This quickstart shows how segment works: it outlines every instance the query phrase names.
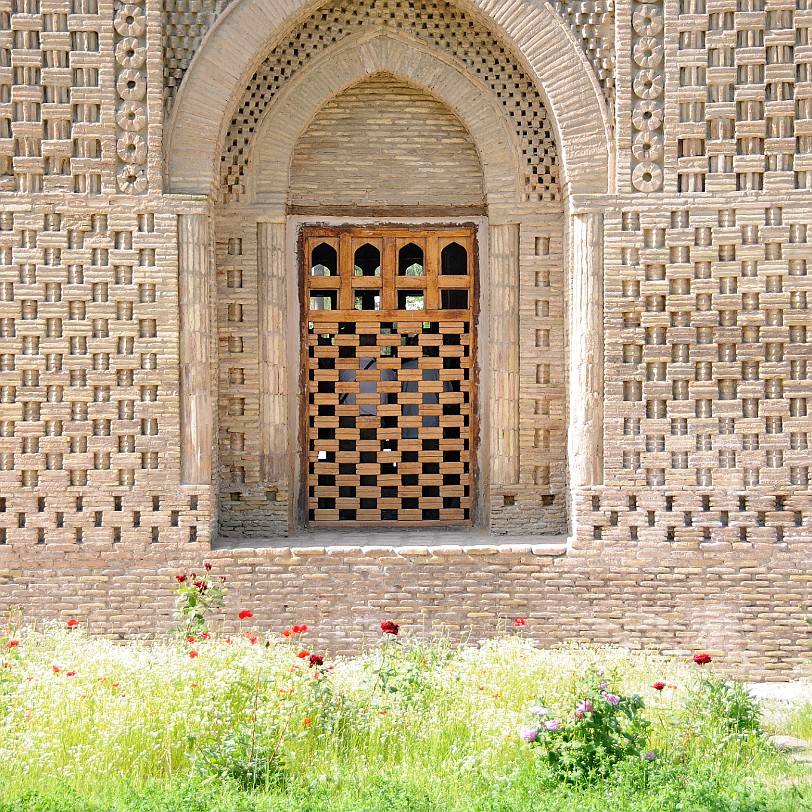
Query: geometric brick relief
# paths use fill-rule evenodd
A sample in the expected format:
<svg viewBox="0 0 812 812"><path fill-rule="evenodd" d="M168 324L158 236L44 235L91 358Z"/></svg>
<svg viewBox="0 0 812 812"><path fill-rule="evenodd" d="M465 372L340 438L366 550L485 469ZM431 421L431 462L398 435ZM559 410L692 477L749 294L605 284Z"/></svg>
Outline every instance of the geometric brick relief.
<svg viewBox="0 0 812 812"><path fill-rule="evenodd" d="M663 185L663 131L664 113L665 67L663 35L664 31L664 20L662 2L634 2L632 9L632 88L634 99L632 113L633 142L632 147L632 184L635 190L646 193L662 191Z"/></svg>
<svg viewBox="0 0 812 812"><path fill-rule="evenodd" d="M117 0L114 21L115 36L116 88L117 103L116 112L117 131L116 136L117 169L116 176L118 191L128 195L144 193L147 189L146 165L147 159L146 129L148 124L145 100L147 88L146 53L146 14L144 2L132 2L122 3Z"/></svg>
<svg viewBox="0 0 812 812"><path fill-rule="evenodd" d="M113 179L102 151L104 131L101 112L104 97L102 87L112 83L110 56L100 50L101 33L105 22L99 12L97 0L4 0L0 5L0 190L24 193L51 192L73 192L96 194L113 189Z"/></svg>
<svg viewBox="0 0 812 812"><path fill-rule="evenodd" d="M677 192L780 191L812 188L812 45L808 39L812 22L812 5L806 0L776 0L767 6L763 0L725 0L706 9L705 0L681 0L678 23L679 111L676 133L677 165Z"/></svg>
<svg viewBox="0 0 812 812"><path fill-rule="evenodd" d="M175 216L150 212L75 211L66 206L0 213L0 396L0 541L45 541L81 542L90 539L112 541L137 538L146 541L194 540L196 508L190 515L190 495L178 494L177 344L171 332L176 316L174 249ZM199 492L194 501L205 499L205 492Z"/></svg>
<svg viewBox="0 0 812 812"><path fill-rule="evenodd" d="M583 521L583 530L579 535L579 546L594 548L598 543L628 547L629 543L678 545L682 551L688 546L695 549L705 544L721 545L721 549L750 549L765 545L785 547L794 543L807 542L812 528L812 499L808 493L788 490L777 493L751 492L736 494L719 489L704 493L686 490L664 491L660 489L646 489L635 493L614 488L604 488L579 495L578 511Z"/></svg>
<svg viewBox="0 0 812 812"><path fill-rule="evenodd" d="M228 0L165 0L163 8L163 68L164 84L163 95L165 109L168 113L175 95L191 62L205 35L228 4Z"/></svg>
<svg viewBox="0 0 812 812"><path fill-rule="evenodd" d="M558 14L568 25L593 67L609 104L614 103L615 83L614 3L606 0L551 0L551 4Z"/></svg>
<svg viewBox="0 0 812 812"><path fill-rule="evenodd" d="M258 68L243 94L226 136L221 169L224 201L239 200L244 191L246 164L252 138L265 112L282 86L318 55L350 36L363 30L388 26L396 31L406 33L458 63L462 72L469 72L489 87L515 128L525 161L524 198L531 201L560 200L559 173L556 144L551 121L535 85L503 42L476 20L442 0L427 0L406 4L396 0L352 0L320 8L288 37L277 45Z"/></svg>
<svg viewBox="0 0 812 812"><path fill-rule="evenodd" d="M668 215L626 209L609 240L606 291L606 396L607 478L613 485L662 486L737 491L762 488L775 492L808 492L810 484L812 417L812 366L809 341L812 336L812 278L809 274L811 230L804 212L748 203L731 209L676 209Z"/></svg>
<svg viewBox="0 0 812 812"><path fill-rule="evenodd" d="M164 104L168 112L190 64L205 35L229 4L231 0L167 0L164 5L163 71L164 75ZM614 19L613 3L603 0L587 0L583 3L572 0L552 0L551 5L570 29L592 65L609 103L613 103L615 84Z"/></svg>

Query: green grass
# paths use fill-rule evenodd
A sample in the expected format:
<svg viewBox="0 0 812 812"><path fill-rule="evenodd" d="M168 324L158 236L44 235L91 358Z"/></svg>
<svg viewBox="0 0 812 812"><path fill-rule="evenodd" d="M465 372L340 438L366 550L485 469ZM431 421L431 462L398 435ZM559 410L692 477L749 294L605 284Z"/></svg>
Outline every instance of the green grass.
<svg viewBox="0 0 812 812"><path fill-rule="evenodd" d="M9 667L0 670L0 812L329 812L639 812L801 812L812 809L810 776L771 747L764 736L740 733L725 715L739 713L717 690L714 701L700 706L688 699L707 674L693 665L643 652L577 647L542 651L516 635L457 650L441 639L430 644L392 638L360 657L331 660L313 668L298 653L308 642L212 638L207 641L118 644L73 630L52 629L17 633L21 644L8 652ZM589 665L604 669L613 691L643 694L654 763L630 760L615 767L607 779L572 786L555 779L538 757L538 749L520 740L517 730L528 721L527 708L540 697L559 719L571 714L578 700L577 681ZM658 692L651 687L656 679L677 687ZM812 720L808 706L798 731ZM258 775L259 789L246 789ZM259 764L259 774L246 771Z"/></svg>

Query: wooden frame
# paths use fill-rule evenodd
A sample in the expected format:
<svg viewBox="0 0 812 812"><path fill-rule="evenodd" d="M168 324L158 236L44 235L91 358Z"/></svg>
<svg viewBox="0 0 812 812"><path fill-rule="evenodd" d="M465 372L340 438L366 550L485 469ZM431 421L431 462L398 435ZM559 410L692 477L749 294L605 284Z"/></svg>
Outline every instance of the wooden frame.
<svg viewBox="0 0 812 812"><path fill-rule="evenodd" d="M299 238L301 323L299 448L302 475L297 511L304 524L318 527L473 525L478 482L477 451L479 441L476 342L478 311L478 264L475 226L469 224L448 226L305 227ZM412 243L423 252L423 275L399 274L399 252ZM454 242L465 251L464 272L442 274L441 253ZM337 267L311 270L313 250L324 244L333 249ZM370 245L369 263L364 270L356 263L358 249Z"/></svg>

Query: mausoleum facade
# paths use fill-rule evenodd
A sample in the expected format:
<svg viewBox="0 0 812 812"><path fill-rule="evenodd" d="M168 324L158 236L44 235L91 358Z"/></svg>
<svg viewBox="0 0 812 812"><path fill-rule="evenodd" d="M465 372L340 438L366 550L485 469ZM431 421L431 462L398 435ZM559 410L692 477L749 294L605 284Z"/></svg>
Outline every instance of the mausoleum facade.
<svg viewBox="0 0 812 812"><path fill-rule="evenodd" d="M528 617L528 632L544 642L579 639L687 650L708 647L752 674L788 673L801 667L812 564L812 3L807 0L458 0L164 0L0 0L0 604L25 604L35 616L82 615L97 629L129 635L156 631L171 610L170 572L209 558L233 575L233 595L265 611L268 624L317 620L334 649L352 647L379 613L493 632L501 618Z"/></svg>

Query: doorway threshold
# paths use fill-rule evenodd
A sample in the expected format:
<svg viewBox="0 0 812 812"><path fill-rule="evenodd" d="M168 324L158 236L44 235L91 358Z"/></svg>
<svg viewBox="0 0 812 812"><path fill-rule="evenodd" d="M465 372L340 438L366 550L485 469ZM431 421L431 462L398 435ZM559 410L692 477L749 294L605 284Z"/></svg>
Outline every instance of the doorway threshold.
<svg viewBox="0 0 812 812"><path fill-rule="evenodd" d="M471 548L523 548L544 554L562 554L566 552L569 540L567 535L511 535L493 534L486 530L450 528L390 529L377 528L373 530L359 529L318 529L298 531L288 537L251 537L236 535L218 538L212 541L212 549L244 549L363 548L387 548L391 549L448 547Z"/></svg>

